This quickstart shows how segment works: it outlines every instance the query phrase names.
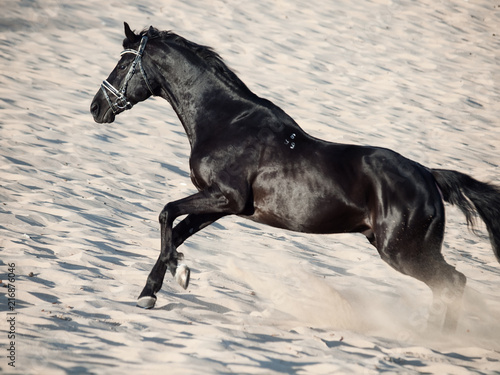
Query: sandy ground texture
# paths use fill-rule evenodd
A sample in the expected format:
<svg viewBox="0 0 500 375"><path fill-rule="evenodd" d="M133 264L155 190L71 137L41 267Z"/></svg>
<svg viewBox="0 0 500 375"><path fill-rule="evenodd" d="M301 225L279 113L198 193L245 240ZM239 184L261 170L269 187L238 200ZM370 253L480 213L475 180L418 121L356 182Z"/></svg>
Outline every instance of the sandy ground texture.
<svg viewBox="0 0 500 375"><path fill-rule="evenodd" d="M191 286L185 292L168 275L154 310L145 311L134 305L160 249L157 216L165 203L195 192L188 175L189 143L169 103L156 98L140 104L108 126L95 124L88 110L92 97L119 59L125 20L136 30L151 26L172 30L193 41L214 47L253 91L279 105L312 135L333 141L389 147L427 166L460 170L485 181L500 182L500 2L488 0L466 0L256 1L173 1L21 0L2 2L0 16L0 142L0 373L39 374L213 374L491 374L500 372L500 270L482 226L477 237L468 230L462 213L447 205L447 229L443 251L447 260L469 277L458 333L448 337L424 331L431 295L426 286L389 268L362 235L313 236L277 230L237 218L225 218L188 240L182 248L192 272ZM14 291L15 311L9 311L9 271Z"/></svg>

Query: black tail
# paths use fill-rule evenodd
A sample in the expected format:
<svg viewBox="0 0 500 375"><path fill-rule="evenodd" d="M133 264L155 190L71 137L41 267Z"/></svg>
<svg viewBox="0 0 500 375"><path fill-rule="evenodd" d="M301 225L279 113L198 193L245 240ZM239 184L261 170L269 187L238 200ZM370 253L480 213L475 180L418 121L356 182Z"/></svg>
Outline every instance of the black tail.
<svg viewBox="0 0 500 375"><path fill-rule="evenodd" d="M465 174L450 170L432 169L431 171L443 195L445 201L458 206L466 216L468 224L473 226L474 222L474 214L477 212L486 225L494 252L498 261L500 262L500 187L491 184L480 182Z"/></svg>

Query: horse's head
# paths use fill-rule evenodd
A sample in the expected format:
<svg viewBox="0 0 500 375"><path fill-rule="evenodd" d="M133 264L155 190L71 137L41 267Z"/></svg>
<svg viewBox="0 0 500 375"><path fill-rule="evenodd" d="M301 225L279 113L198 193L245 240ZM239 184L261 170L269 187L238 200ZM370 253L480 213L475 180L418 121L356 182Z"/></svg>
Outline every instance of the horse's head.
<svg viewBox="0 0 500 375"><path fill-rule="evenodd" d="M125 37L123 44L125 49L121 54L121 58L107 79L101 84L101 88L96 94L91 104L90 109L95 121L99 123L110 123L114 121L116 115L130 108L137 103L145 100L155 93L156 88L149 79L143 64L144 54L148 40L153 32L152 27L148 32L144 32L137 36L130 28L128 24L124 22L126 39Z"/></svg>

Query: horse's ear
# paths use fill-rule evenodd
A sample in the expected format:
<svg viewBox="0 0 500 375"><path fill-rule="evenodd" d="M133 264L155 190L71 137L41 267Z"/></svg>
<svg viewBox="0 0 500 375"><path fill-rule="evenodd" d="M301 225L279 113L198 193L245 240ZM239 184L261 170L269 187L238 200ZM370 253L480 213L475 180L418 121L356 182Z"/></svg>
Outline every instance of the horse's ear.
<svg viewBox="0 0 500 375"><path fill-rule="evenodd" d="M147 34L148 37L151 38L155 37L157 33L156 29L152 26L150 26L150 27Z"/></svg>
<svg viewBox="0 0 500 375"><path fill-rule="evenodd" d="M133 43L136 42L137 38L137 36L131 29L127 22L124 22L124 25L125 35L129 41Z"/></svg>

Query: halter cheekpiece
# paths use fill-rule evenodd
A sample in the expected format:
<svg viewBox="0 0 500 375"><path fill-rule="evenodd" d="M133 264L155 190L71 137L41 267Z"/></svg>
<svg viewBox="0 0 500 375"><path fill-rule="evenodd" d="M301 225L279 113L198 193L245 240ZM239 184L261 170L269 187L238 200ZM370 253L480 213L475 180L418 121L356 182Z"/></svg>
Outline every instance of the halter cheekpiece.
<svg viewBox="0 0 500 375"><path fill-rule="evenodd" d="M101 85L101 89L114 114L116 114L124 110L131 109L132 107L126 96L126 91L129 83L136 70L138 64L142 75L142 76L150 92L154 97L154 92L150 85L145 71L142 64L142 56L149 38L145 35L141 38L141 42L138 50L126 49L120 53L121 56L128 53L136 55L134 60L128 71L121 88L118 90L106 80L103 81ZM114 104L108 94L108 92L114 95L116 98Z"/></svg>

